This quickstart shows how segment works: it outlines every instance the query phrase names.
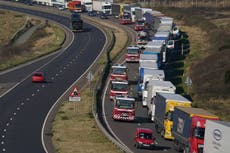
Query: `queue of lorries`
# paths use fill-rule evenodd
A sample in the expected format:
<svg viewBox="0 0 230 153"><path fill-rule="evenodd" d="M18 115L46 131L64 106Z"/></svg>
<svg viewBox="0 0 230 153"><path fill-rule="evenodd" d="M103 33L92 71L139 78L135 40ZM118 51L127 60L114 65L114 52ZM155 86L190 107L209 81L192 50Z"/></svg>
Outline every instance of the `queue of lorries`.
<svg viewBox="0 0 230 153"><path fill-rule="evenodd" d="M134 30L137 30L136 45L127 47L125 56L126 62L136 62L139 66L138 94L142 102L143 107L147 107L149 119L151 119L155 124L156 132L160 134L164 139L173 140L175 148L178 152L182 151L186 153L200 153L204 152L209 153L227 153L229 146L226 145L230 142L230 135L227 133L230 132L230 123L222 121L221 122L219 117L201 108L194 108L191 101L179 94L176 94L176 88L171 81L165 81L164 65L167 61L168 52L172 51L174 47L174 41L179 41L180 37L180 32L178 28L174 23L172 18L166 16L160 12L143 8L141 19L136 18ZM128 88L128 82L127 69L125 65L116 64L112 66L112 71L110 77L111 83L110 94L110 98L114 103L114 108L112 112L112 118L115 120L130 121L135 121L135 103L137 99L133 97L129 97ZM139 148L144 147L154 148L154 141L153 137L140 139L140 137L136 135L135 142L135 146ZM138 128L137 131L142 135L148 135L152 133L150 129ZM124 18L125 11L124 14L120 15L120 20ZM122 24L129 24L129 23L122 21L119 22ZM142 26L142 28L137 28L137 24ZM147 139L151 139L153 141L144 141ZM133 21L130 17L130 23ZM150 31L154 34L151 35L149 31ZM142 10L138 7L138 11ZM149 132L146 134L145 131Z"/></svg>
<svg viewBox="0 0 230 153"><path fill-rule="evenodd" d="M127 4L113 4L103 1L96 1L85 0L84 2L74 1L69 1L68 3L64 0L59 0L54 4L66 4L70 11L73 12L71 16L71 25L73 30L81 30L83 23L78 12L82 11L82 4L87 4L87 11L95 10L114 15L119 18L121 24L129 24L134 23L134 28L137 32L136 41L136 45L127 47L125 58L126 62L135 62L139 64L138 97L140 97L143 107L147 107L149 117L155 124L156 131L164 138L168 140L173 140L176 151L182 151L186 153L228 153L230 149L230 122L220 121L219 117L201 108L193 108L190 100L176 93L176 87L169 81L165 81L164 65L167 61L168 52L173 51L175 41L178 41L180 37L180 32L178 28L174 23L172 18L166 16L160 12L147 8L142 8ZM133 97L129 97L128 89L129 83L128 84L127 66L119 64L113 64L110 79L110 98L114 103L114 108L111 113L114 120L131 121L135 121L135 104L137 99ZM138 128L136 132L135 145L137 148L144 147L148 147L154 150L155 142L152 129ZM39 82L44 81L44 76L40 73L35 73L32 77L32 82ZM51 0L32 0L44 4L51 4ZM96 5L91 7L92 3Z"/></svg>

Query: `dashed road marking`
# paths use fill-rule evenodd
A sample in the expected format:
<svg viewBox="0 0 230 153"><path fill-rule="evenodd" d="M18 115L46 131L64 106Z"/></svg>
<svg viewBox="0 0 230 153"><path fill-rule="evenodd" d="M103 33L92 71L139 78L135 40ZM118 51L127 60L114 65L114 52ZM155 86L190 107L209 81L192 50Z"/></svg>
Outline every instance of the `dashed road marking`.
<svg viewBox="0 0 230 153"><path fill-rule="evenodd" d="M11 123L7 123L6 126L9 126L10 124Z"/></svg>
<svg viewBox="0 0 230 153"><path fill-rule="evenodd" d="M13 115L16 115L18 113L14 112Z"/></svg>
<svg viewBox="0 0 230 153"><path fill-rule="evenodd" d="M5 138L5 135L2 135L2 138Z"/></svg>
<svg viewBox="0 0 230 153"><path fill-rule="evenodd" d="M5 132L8 130L6 129L2 130Z"/></svg>
<svg viewBox="0 0 230 153"><path fill-rule="evenodd" d="M54 77L52 77L51 80L54 80Z"/></svg>
<svg viewBox="0 0 230 153"><path fill-rule="evenodd" d="M29 98L25 99L28 101L31 99Z"/></svg>
<svg viewBox="0 0 230 153"><path fill-rule="evenodd" d="M4 143L4 141L1 141L2 146Z"/></svg>
<svg viewBox="0 0 230 153"><path fill-rule="evenodd" d="M37 89L37 93L38 92L41 90Z"/></svg>
<svg viewBox="0 0 230 153"><path fill-rule="evenodd" d="M66 69L66 67L63 67L63 69Z"/></svg>
<svg viewBox="0 0 230 153"><path fill-rule="evenodd" d="M32 95L33 96L35 96L34 92Z"/></svg>
<svg viewBox="0 0 230 153"><path fill-rule="evenodd" d="M21 106L25 105L23 104L25 103L21 102Z"/></svg>
<svg viewBox="0 0 230 153"><path fill-rule="evenodd" d="M54 75L57 76L58 76L58 74Z"/></svg>
<svg viewBox="0 0 230 153"><path fill-rule="evenodd" d="M7 150L4 148L1 150L4 152Z"/></svg>
<svg viewBox="0 0 230 153"><path fill-rule="evenodd" d="M17 107L18 112L20 109L20 107Z"/></svg>
<svg viewBox="0 0 230 153"><path fill-rule="evenodd" d="M58 71L61 73L62 73L62 70Z"/></svg>
<svg viewBox="0 0 230 153"><path fill-rule="evenodd" d="M11 121L14 119L11 117L10 120Z"/></svg>
<svg viewBox="0 0 230 153"><path fill-rule="evenodd" d="M46 85L42 85L42 88L46 87L44 86Z"/></svg>

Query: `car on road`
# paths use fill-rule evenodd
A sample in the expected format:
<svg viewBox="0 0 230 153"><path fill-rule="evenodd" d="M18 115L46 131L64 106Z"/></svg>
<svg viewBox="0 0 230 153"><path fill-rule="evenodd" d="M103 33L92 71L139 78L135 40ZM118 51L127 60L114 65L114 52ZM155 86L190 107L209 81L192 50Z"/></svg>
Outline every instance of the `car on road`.
<svg viewBox="0 0 230 153"><path fill-rule="evenodd" d="M99 16L101 19L108 19L108 18L107 14L103 13L100 13Z"/></svg>
<svg viewBox="0 0 230 153"><path fill-rule="evenodd" d="M151 129L147 128L137 128L135 135L135 144L136 148L143 148L154 149L155 145L155 138L153 136L153 131Z"/></svg>
<svg viewBox="0 0 230 153"><path fill-rule="evenodd" d="M45 82L45 76L43 72L34 72L32 76L32 82L36 82L40 83Z"/></svg>
<svg viewBox="0 0 230 153"><path fill-rule="evenodd" d="M95 11L89 11L88 14L88 16L95 17L93 16L97 16L97 12Z"/></svg>

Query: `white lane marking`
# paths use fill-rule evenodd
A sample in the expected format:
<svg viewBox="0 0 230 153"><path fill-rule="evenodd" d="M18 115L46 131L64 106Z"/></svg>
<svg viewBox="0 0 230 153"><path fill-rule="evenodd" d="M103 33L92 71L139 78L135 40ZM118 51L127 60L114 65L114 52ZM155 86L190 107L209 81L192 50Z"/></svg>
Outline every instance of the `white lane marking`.
<svg viewBox="0 0 230 153"><path fill-rule="evenodd" d="M18 112L20 109L20 107L17 107Z"/></svg>
<svg viewBox="0 0 230 153"><path fill-rule="evenodd" d="M66 69L66 67L63 67L63 69Z"/></svg>
<svg viewBox="0 0 230 153"><path fill-rule="evenodd" d="M25 105L23 104L25 103L21 102L21 106Z"/></svg>
<svg viewBox="0 0 230 153"><path fill-rule="evenodd" d="M6 129L2 130L5 132L8 130Z"/></svg>
<svg viewBox="0 0 230 153"><path fill-rule="evenodd" d="M10 124L11 123L7 123L6 126L8 127Z"/></svg>
<svg viewBox="0 0 230 153"><path fill-rule="evenodd" d="M26 101L29 101L30 99L31 98L26 98Z"/></svg>
<svg viewBox="0 0 230 153"><path fill-rule="evenodd" d="M70 61L69 64L72 64L72 61Z"/></svg>
<svg viewBox="0 0 230 153"><path fill-rule="evenodd" d="M46 85L42 85L42 88L46 87L44 86Z"/></svg>
<svg viewBox="0 0 230 153"><path fill-rule="evenodd" d="M54 77L52 77L51 80L54 80Z"/></svg>
<svg viewBox="0 0 230 153"><path fill-rule="evenodd" d="M35 96L34 92L32 95L33 96Z"/></svg>
<svg viewBox="0 0 230 153"><path fill-rule="evenodd" d="M2 135L2 138L5 138L5 135Z"/></svg>
<svg viewBox="0 0 230 153"><path fill-rule="evenodd" d="M58 71L61 73L62 73L62 70Z"/></svg>
<svg viewBox="0 0 230 153"><path fill-rule="evenodd" d="M62 97L81 79L91 68L96 62L101 55L105 49L108 42L108 38L106 37L104 38L106 38L105 44L104 45L101 51L98 55L93 62L83 74L73 83L72 84L58 99L53 105L47 114L45 120L44 120L41 132L41 138L43 147L46 153L48 153L47 149L45 145L44 138L44 132L45 126L47 122L49 116L53 110L56 105L57 105L61 98ZM105 32L101 29L100 28L101 27L96 27L99 28L102 32L103 33L105 37L106 35ZM77 56L76 57L77 59Z"/></svg>
<svg viewBox="0 0 230 153"><path fill-rule="evenodd" d="M4 152L7 150L4 148L1 150Z"/></svg>
<svg viewBox="0 0 230 153"><path fill-rule="evenodd" d="M17 113L15 112L13 114L15 117Z"/></svg>
<svg viewBox="0 0 230 153"><path fill-rule="evenodd" d="M54 75L57 76L58 76L58 74Z"/></svg>
<svg viewBox="0 0 230 153"><path fill-rule="evenodd" d="M11 121L14 119L11 117L10 120Z"/></svg>
<svg viewBox="0 0 230 153"><path fill-rule="evenodd" d="M69 64L67 64L66 67L69 67Z"/></svg>
<svg viewBox="0 0 230 153"><path fill-rule="evenodd" d="M1 141L2 146L4 143L4 141Z"/></svg>
<svg viewBox="0 0 230 153"><path fill-rule="evenodd" d="M37 93L38 92L41 90L37 89Z"/></svg>
<svg viewBox="0 0 230 153"><path fill-rule="evenodd" d="M76 60L78 57L79 56L75 56Z"/></svg>

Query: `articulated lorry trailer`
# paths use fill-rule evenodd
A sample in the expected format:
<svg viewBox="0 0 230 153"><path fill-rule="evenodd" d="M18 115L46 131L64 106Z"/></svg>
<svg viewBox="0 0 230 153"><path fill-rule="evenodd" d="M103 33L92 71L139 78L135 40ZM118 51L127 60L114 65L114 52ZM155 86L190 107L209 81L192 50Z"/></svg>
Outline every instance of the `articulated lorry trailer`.
<svg viewBox="0 0 230 153"><path fill-rule="evenodd" d="M178 94L168 93L162 93L158 92L156 95L156 98L154 99L155 107L155 111L154 120L156 129L158 133L160 133L163 138L168 139L173 139L172 130L173 120L174 114L173 116L175 106L191 107L191 101L190 101L184 97Z"/></svg>
<svg viewBox="0 0 230 153"><path fill-rule="evenodd" d="M112 6L110 2L103 1L93 0L93 10L99 12L106 13L104 14L111 15L112 13Z"/></svg>
<svg viewBox="0 0 230 153"><path fill-rule="evenodd" d="M75 12L71 14L70 23L70 28L71 28L73 32L82 31L83 29L83 20L81 18L79 13Z"/></svg>
<svg viewBox="0 0 230 153"><path fill-rule="evenodd" d="M209 120L219 120L219 117L203 109L199 108L178 107L177 106L174 110L173 119L173 124L172 133L174 137L174 148L178 151L182 151L185 153L203 153L204 142L204 138L206 125L206 121Z"/></svg>
<svg viewBox="0 0 230 153"><path fill-rule="evenodd" d="M221 121L217 121L207 120L206 123L205 133L204 140L204 148L203 152L206 153L229 153L230 151L230 122Z"/></svg>
<svg viewBox="0 0 230 153"><path fill-rule="evenodd" d="M169 93L174 94L176 90L176 88L170 81L152 80L148 80L145 85L145 89L143 90L142 101L143 106L146 102L147 103L148 115L153 122L155 118L155 110L156 110L155 106L155 102L156 96L158 92L165 93Z"/></svg>

